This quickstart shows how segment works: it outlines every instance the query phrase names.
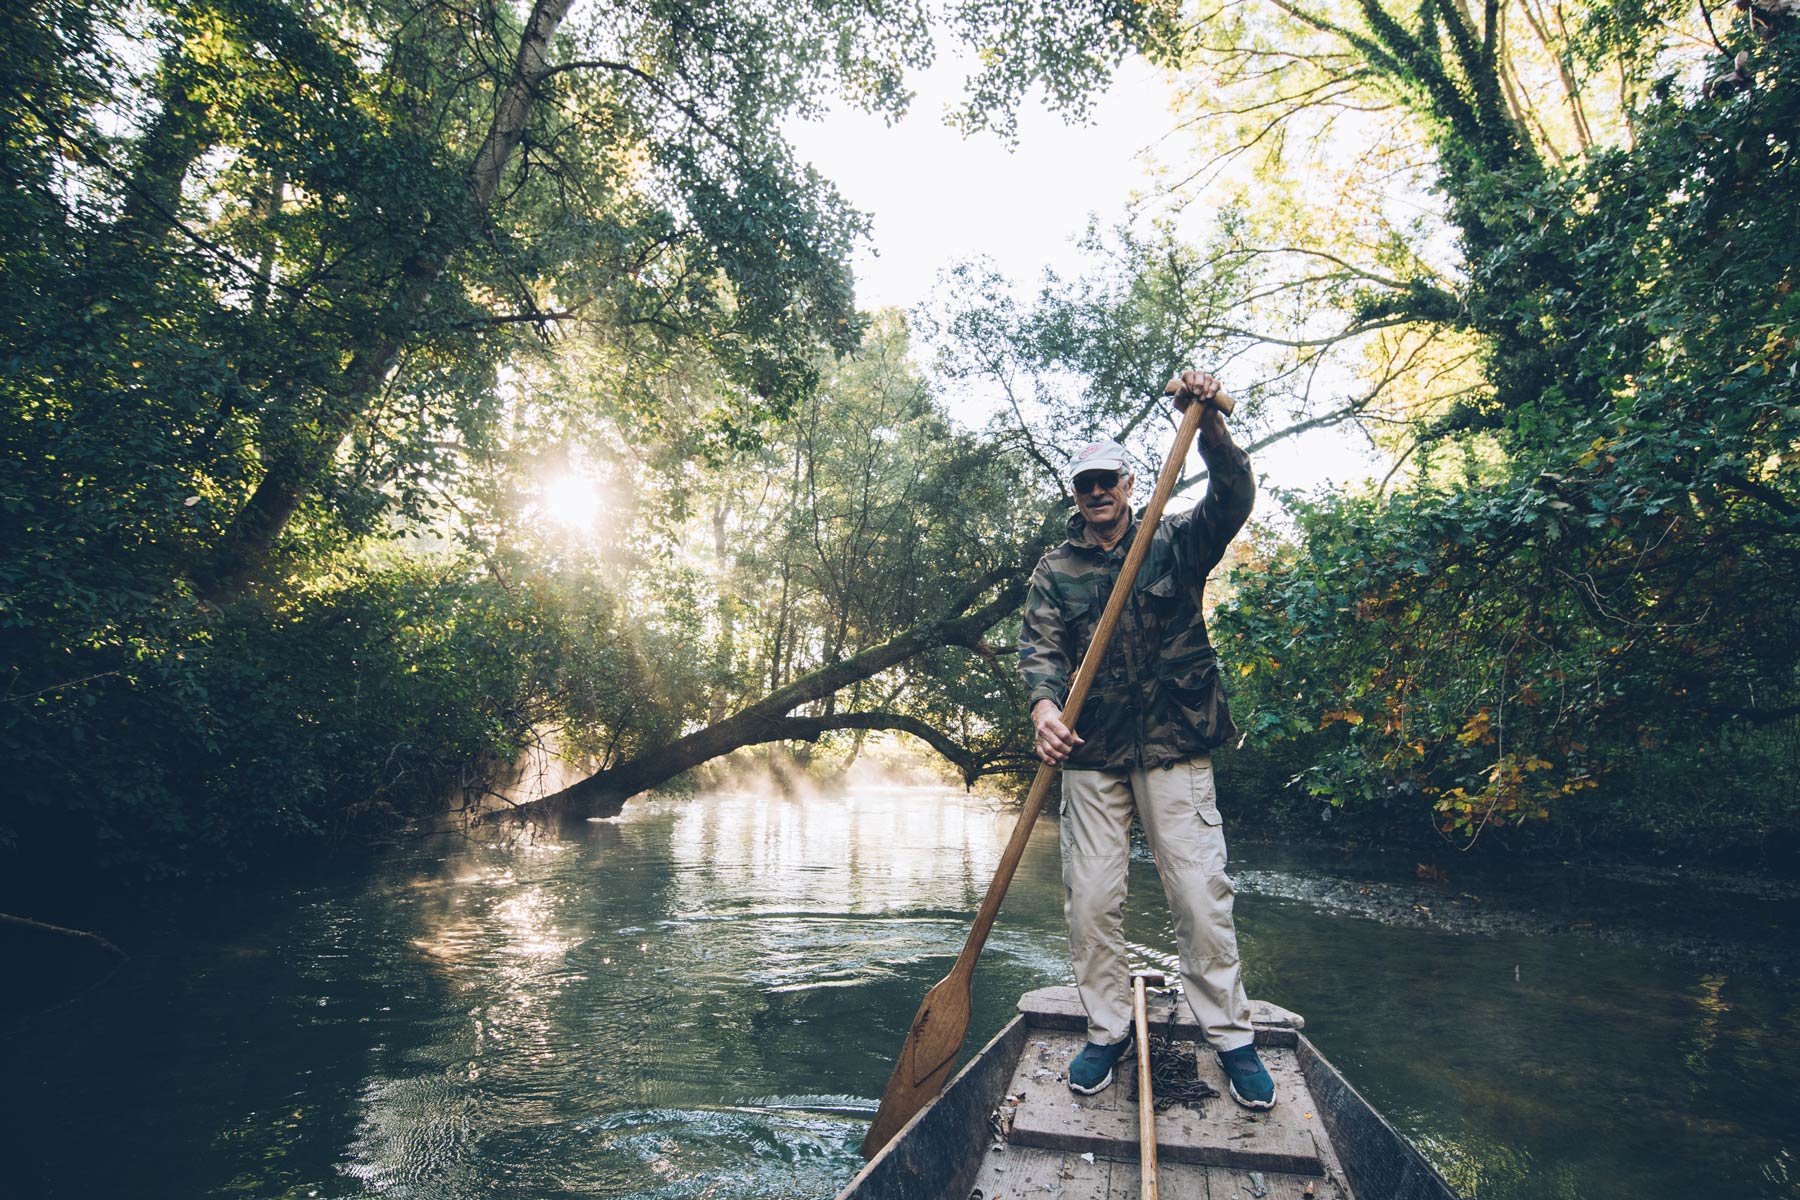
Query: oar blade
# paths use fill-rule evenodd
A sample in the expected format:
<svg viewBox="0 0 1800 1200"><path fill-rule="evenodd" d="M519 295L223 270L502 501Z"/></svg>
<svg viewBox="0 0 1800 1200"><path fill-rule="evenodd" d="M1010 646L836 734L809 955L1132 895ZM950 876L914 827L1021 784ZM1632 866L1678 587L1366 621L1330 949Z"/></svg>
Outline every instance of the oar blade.
<svg viewBox="0 0 1800 1200"><path fill-rule="evenodd" d="M967 1033L971 1014L970 982L967 975L954 970L927 993L915 1017L883 1095L875 1119L860 1149L865 1159L873 1158L918 1111L928 1104L941 1092Z"/></svg>

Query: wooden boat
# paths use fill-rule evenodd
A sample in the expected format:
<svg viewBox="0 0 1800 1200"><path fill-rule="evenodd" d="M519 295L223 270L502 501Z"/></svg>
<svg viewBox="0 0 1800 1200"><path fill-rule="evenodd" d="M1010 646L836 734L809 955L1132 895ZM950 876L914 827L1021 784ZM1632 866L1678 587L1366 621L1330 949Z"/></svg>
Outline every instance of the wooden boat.
<svg viewBox="0 0 1800 1200"><path fill-rule="evenodd" d="M1086 1017L1074 987L1052 987L1025 994L1017 1016L971 1059L932 1103L917 1113L840 1194L838 1200L1050 1200L1135 1200L1139 1195L1139 1147L1135 1055L1121 1060L1113 1086L1092 1097L1070 1092L1063 1069L1084 1041ZM1252 1113L1232 1103L1213 1054L1197 1053L1198 1074L1221 1092L1201 1105L1171 1107L1156 1117L1161 1196L1208 1200L1457 1200L1456 1194L1431 1165L1362 1098L1304 1035L1300 1016L1264 1002L1253 1002L1256 1044L1276 1083L1278 1103L1270 1112ZM1199 1048L1201 1031L1171 993L1153 995L1149 1016L1150 1031Z"/></svg>

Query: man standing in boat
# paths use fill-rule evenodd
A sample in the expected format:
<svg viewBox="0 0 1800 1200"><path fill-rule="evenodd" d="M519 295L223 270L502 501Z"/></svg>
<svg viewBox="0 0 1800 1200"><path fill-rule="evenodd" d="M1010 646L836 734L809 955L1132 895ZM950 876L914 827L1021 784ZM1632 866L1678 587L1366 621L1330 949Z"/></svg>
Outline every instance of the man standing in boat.
<svg viewBox="0 0 1800 1200"><path fill-rule="evenodd" d="M1037 756L1064 768L1061 840L1065 901L1076 980L1088 1018L1087 1043L1068 1067L1068 1086L1089 1095L1112 1083L1115 1063L1132 1047L1132 1007L1123 923L1132 812L1141 818L1173 914L1187 1002L1220 1062L1237 1103L1264 1110L1275 1105L1273 1082L1256 1053L1233 921L1234 884L1225 871L1226 848L1209 753L1235 736L1200 604L1207 577L1251 512L1255 487L1247 455L1231 439L1220 410L1208 404L1199 427L1200 452L1210 474L1207 495L1194 509L1163 516L1074 730L1061 720L1074 668L1082 660L1138 527L1130 505L1134 481L1122 446L1106 439L1078 449L1065 470L1077 503L1066 541L1041 559L1030 581L1020 642L1020 670L1029 695ZM1212 400L1220 386L1210 375L1188 371L1174 400L1177 410Z"/></svg>

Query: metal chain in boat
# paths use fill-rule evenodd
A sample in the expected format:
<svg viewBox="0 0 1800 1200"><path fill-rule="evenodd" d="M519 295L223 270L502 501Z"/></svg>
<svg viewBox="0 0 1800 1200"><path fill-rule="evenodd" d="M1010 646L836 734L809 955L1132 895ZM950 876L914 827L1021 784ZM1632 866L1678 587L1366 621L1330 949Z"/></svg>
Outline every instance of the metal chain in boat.
<svg viewBox="0 0 1800 1200"><path fill-rule="evenodd" d="M1194 1043L1190 1041L1175 1041L1165 1033L1149 1036L1151 1082L1154 1108L1158 1113L1178 1104L1199 1108L1205 1100L1221 1094L1212 1085L1199 1077Z"/></svg>

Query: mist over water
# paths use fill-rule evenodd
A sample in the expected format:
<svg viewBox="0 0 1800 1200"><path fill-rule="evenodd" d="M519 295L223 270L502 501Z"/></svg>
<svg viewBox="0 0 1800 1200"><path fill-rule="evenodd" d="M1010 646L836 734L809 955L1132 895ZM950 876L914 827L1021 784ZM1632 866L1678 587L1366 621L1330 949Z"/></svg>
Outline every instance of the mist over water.
<svg viewBox="0 0 1800 1200"><path fill-rule="evenodd" d="M197 902L135 914L111 930L134 957L107 986L24 1023L0 1048L2 1197L799 1197L832 1195L861 1164L856 1149L920 997L950 966L1014 823L1013 812L937 789L867 788L792 797L762 789L632 804L623 818L512 845L433 842L287 895ZM1800 988L1778 959L1726 955L1730 970L1695 957L1692 945L1641 945L1579 929L1540 877L1495 875L1467 885L1490 910L1545 918L1447 929L1358 916L1343 898L1403 886L1413 863L1233 847L1249 990L1304 1013L1321 1049L1471 1197L1799 1196ZM971 1049L1006 1021L1021 990L1069 980L1053 822L1041 821L977 973ZM1161 963L1175 946L1152 863L1136 859L1127 933L1140 956ZM1780 899L1711 895L1708 929L1737 922L1758 940L1791 935ZM1565 898L1580 902L1673 885L1600 883Z"/></svg>

